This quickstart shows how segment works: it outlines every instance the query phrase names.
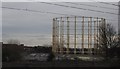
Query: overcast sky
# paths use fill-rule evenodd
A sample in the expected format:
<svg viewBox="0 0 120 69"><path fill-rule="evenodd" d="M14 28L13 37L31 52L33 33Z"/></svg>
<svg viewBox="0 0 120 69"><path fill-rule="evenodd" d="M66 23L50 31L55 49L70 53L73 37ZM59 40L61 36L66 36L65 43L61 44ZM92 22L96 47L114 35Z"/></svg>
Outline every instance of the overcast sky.
<svg viewBox="0 0 120 69"><path fill-rule="evenodd" d="M106 2L118 2L120 0L0 0L3 2L22 2L35 1L41 1L44 2L42 1L47 2L91 2L95 1Z"/></svg>
<svg viewBox="0 0 120 69"><path fill-rule="evenodd" d="M61 17L64 15L59 15L51 14L41 13L31 12L19 10L6 9L2 9L2 26L3 32L2 30L3 38L3 42L5 42L10 39L16 39L20 41L22 43L26 45L30 45L30 46L34 45L38 45L51 44L52 40L51 38L52 34L52 19L56 17ZM3 1L2 6L7 7L19 8L23 9L27 8L27 9L43 11L52 12L62 13L66 14L70 14L82 16L86 16L99 17L109 19L113 19L111 20L107 20L107 22L112 24L116 29L117 31L118 27L118 16L116 15L95 12L82 10L70 8L63 7L51 5L46 4L42 3L34 2L4 2ZM77 5L68 4L61 2L53 2L56 4L68 5L73 6L84 8L95 9L93 10L98 10L106 12L118 13L118 10L114 10L101 8L97 8L85 6ZM92 5L94 5L106 7L117 9L119 8L117 7L112 5L108 5L99 3L91 2L76 2L78 3ZM118 4L118 2L112 2L112 4ZM116 20L117 21L112 21L112 20Z"/></svg>

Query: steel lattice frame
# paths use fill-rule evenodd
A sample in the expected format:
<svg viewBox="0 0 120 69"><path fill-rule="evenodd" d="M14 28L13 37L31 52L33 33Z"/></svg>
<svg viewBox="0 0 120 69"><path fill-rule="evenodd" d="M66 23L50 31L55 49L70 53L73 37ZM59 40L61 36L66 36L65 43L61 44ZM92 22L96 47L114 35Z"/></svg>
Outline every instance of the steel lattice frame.
<svg viewBox="0 0 120 69"><path fill-rule="evenodd" d="M73 16L75 17L63 17L53 18L53 40L52 51L55 53L66 54L70 54L71 52L72 51L73 54L77 54L75 53L82 54L86 54L84 53L91 54L97 54L98 52L98 48L99 40L98 42L99 38L98 40L99 34L99 27L100 23L104 23L105 25L105 20L104 18L92 17L78 16L80 17L76 16ZM88 50L86 51L85 52L85 47ZM71 49L75 49L73 50L69 50Z"/></svg>

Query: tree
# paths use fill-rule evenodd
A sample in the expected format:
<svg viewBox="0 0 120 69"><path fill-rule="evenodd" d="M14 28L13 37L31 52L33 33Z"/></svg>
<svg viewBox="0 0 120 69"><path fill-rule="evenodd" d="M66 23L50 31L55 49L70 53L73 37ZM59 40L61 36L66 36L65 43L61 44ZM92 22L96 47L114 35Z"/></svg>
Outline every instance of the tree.
<svg viewBox="0 0 120 69"><path fill-rule="evenodd" d="M20 45L20 41L16 39L9 39L7 42L7 44L15 44Z"/></svg>
<svg viewBox="0 0 120 69"><path fill-rule="evenodd" d="M13 39L11 39L7 41L7 44L3 44L2 47L2 55L3 61L16 61L21 60L22 56L22 54L24 50L23 46L20 45L20 41Z"/></svg>
<svg viewBox="0 0 120 69"><path fill-rule="evenodd" d="M14 44L3 44L2 47L2 58L3 62L8 61L10 62L15 61L20 61L22 57L22 53L24 52L24 48L21 46Z"/></svg>
<svg viewBox="0 0 120 69"><path fill-rule="evenodd" d="M107 57L113 57L114 55L114 51L115 53L114 49L115 50L119 43L118 35L117 34L114 28L111 24L107 24L107 26L105 23L101 23L103 24L100 24L99 29L99 34L98 38L99 46L98 46L101 52L101 55L107 59L109 58Z"/></svg>

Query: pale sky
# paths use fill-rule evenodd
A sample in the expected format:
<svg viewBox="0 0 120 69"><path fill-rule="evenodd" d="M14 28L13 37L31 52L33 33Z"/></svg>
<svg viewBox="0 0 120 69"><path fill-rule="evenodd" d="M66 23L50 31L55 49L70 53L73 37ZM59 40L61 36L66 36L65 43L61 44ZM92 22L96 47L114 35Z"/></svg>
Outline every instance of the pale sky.
<svg viewBox="0 0 120 69"><path fill-rule="evenodd" d="M36 1L49 2L91 2L95 1L106 2L118 2L120 0L0 0L3 2L24 2L33 1L31 2Z"/></svg>
<svg viewBox="0 0 120 69"><path fill-rule="evenodd" d="M41 13L31 12L25 11L19 10L21 11L9 9L2 9L2 32L3 42L7 42L7 40L12 39L16 39L20 41L22 43L26 45L31 45L29 46L38 45L51 44L52 40L51 38L52 34L52 19L56 17L63 17L60 15L51 14ZM45 11L50 12L55 12L59 13L70 14L83 16L100 17L100 18L113 19L111 20L107 20L107 22L112 24L116 29L116 30L118 29L118 16L116 15L95 12L82 10L70 8L63 7L51 5L46 4L42 3L28 2L3 2L2 5L2 6L9 7L25 9L25 8L33 10ZM108 12L117 13L118 13L118 10L114 10L101 8L97 8L85 6L77 5L68 4L61 2L53 2L51 3L66 5L74 6L79 7L86 8ZM118 7L110 5L103 4L99 3L91 2L78 2L78 4L83 4L94 5L113 8L118 9ZM119 0L114 0L117 2L111 2L111 4L117 4ZM55 1L55 0L48 0L50 1ZM108 0L102 0L104 1L108 1ZM117 20L117 21L111 21L113 20ZM4 1L8 1L8 0L4 0ZM87 0L85 1L89 1L91 0ZM110 0L109 1L113 1L113 0ZM16 0L14 1L19 1L17 0ZM39 0L38 0L36 1L41 1ZM101 1L99 0L98 0L96 1ZM10 0L9 1L13 1L11 0ZM80 0L82 1L84 0ZM57 1L59 0L56 0Z"/></svg>

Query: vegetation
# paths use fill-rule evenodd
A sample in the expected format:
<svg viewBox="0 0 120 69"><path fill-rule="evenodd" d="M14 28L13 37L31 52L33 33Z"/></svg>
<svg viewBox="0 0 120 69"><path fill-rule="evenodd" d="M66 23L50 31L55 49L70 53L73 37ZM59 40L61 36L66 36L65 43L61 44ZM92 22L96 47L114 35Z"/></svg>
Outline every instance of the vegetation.
<svg viewBox="0 0 120 69"><path fill-rule="evenodd" d="M9 39L7 42L7 44L15 44L20 45L20 41L16 39Z"/></svg>
<svg viewBox="0 0 120 69"><path fill-rule="evenodd" d="M39 46L31 47L27 47L23 45L13 44L3 44L2 47L2 61L5 62L10 62L17 61L21 61L22 57L23 59L24 54L38 53L48 53L49 54L48 59L48 61L52 61L53 57L54 59L54 54L52 52L52 48L50 47Z"/></svg>
<svg viewBox="0 0 120 69"><path fill-rule="evenodd" d="M21 60L22 56L21 53L23 52L23 48L22 48L19 46L15 44L11 44L7 45L3 45L2 50L2 61L4 62L8 62Z"/></svg>
<svg viewBox="0 0 120 69"><path fill-rule="evenodd" d="M111 59L116 59L117 62L119 59L120 61L119 57L120 59L120 53L119 55L120 51L120 36L118 35L117 34L113 26L110 24L104 25L106 24L101 24L99 28L99 34L101 35L98 36L99 46L98 46L100 51L100 55L102 55L105 59L106 60L110 61ZM114 60L112 60L114 61L116 61Z"/></svg>
<svg viewBox="0 0 120 69"><path fill-rule="evenodd" d="M53 59L54 57L55 59L55 56L52 51L49 53L48 60L48 61L52 61Z"/></svg>

